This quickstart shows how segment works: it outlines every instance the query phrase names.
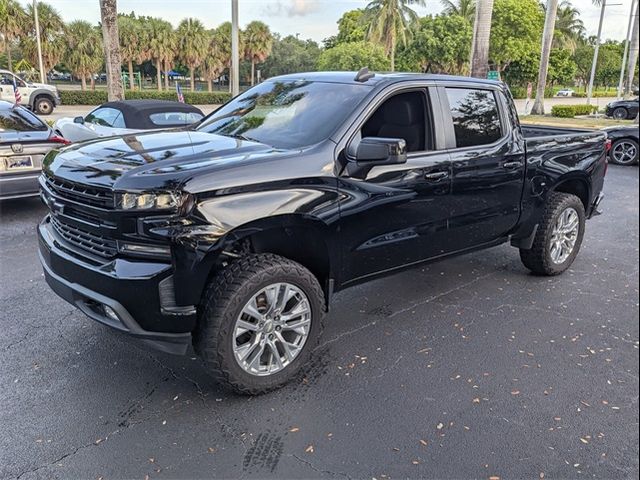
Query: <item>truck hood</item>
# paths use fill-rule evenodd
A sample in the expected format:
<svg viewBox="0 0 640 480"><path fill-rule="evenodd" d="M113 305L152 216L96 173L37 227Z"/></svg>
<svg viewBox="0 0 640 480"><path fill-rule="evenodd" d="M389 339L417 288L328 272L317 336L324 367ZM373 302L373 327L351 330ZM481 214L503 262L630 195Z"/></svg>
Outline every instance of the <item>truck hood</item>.
<svg viewBox="0 0 640 480"><path fill-rule="evenodd" d="M124 190L176 189L181 187L193 177L243 165L250 165L267 157L278 157L293 153L287 150L278 150L261 143L190 130L176 130L133 134L89 141L51 152L45 160L44 171L49 175L80 184Z"/></svg>
<svg viewBox="0 0 640 480"><path fill-rule="evenodd" d="M57 87L51 85L40 83L29 82L27 85L29 88L49 90L53 92L57 92Z"/></svg>

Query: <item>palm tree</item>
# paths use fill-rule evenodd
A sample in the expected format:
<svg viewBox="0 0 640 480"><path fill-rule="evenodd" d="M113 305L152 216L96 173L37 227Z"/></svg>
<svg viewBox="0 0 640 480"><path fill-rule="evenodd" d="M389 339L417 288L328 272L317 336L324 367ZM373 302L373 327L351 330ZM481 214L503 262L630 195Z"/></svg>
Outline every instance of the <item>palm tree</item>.
<svg viewBox="0 0 640 480"><path fill-rule="evenodd" d="M477 0L475 12L474 29L472 41L470 75L473 77L486 78L488 70L491 24L494 0Z"/></svg>
<svg viewBox="0 0 640 480"><path fill-rule="evenodd" d="M214 31L214 41L216 41L219 49L220 57L226 69L229 69L229 90L231 93L232 87L231 75L232 77L231 66L232 53L231 50L231 36L232 26L231 22L224 22ZM239 31L239 51L245 51L244 42L244 31Z"/></svg>
<svg viewBox="0 0 640 480"><path fill-rule="evenodd" d="M117 7L116 0L100 0L100 5L102 30L107 78L108 101L124 100L124 90L121 73L121 65L120 48L117 15Z"/></svg>
<svg viewBox="0 0 640 480"><path fill-rule="evenodd" d="M384 46L386 53L390 56L391 64L391 71L395 71L395 53L398 43L406 46L411 35L411 27L418 19L418 15L409 5L425 6L425 0L372 0L367 6L364 11L363 20L369 27L367 33L367 38Z"/></svg>
<svg viewBox="0 0 640 480"><path fill-rule="evenodd" d="M254 21L248 24L244 32L245 42L245 58L251 62L251 85L253 86L255 82L255 64L264 62L271 53L273 45L273 37L268 26L262 22L258 21Z"/></svg>
<svg viewBox="0 0 640 480"><path fill-rule="evenodd" d="M124 15L118 15L118 22L119 37L121 57L123 61L127 63L128 68L129 84L131 90L135 90L135 83L133 65L134 62L140 63L146 59L146 49L148 45L145 38L145 31L139 19L134 16Z"/></svg>
<svg viewBox="0 0 640 480"><path fill-rule="evenodd" d="M89 77L93 80L93 74L97 73L102 65L103 61L103 49L101 37L99 31L87 21L79 20L71 22L67 26L67 32L65 37L67 44L67 49L64 58L65 64L70 68L72 73L81 79L81 89L86 91L86 78Z"/></svg>
<svg viewBox="0 0 640 480"><path fill-rule="evenodd" d="M60 15L54 8L47 4L42 2L37 3L39 22L44 73L49 72L61 59L64 53L65 45L64 39L65 27L64 23ZM30 60L32 64L38 64L38 57L33 10L33 5L29 4L27 8L27 15L24 26L24 34L21 38L21 46L24 54Z"/></svg>
<svg viewBox="0 0 640 480"><path fill-rule="evenodd" d="M186 18L180 22L177 30L178 42L178 56L189 68L191 84L191 91L195 91L195 70L203 61L207 53L207 49L209 44L207 31L200 20L193 18Z"/></svg>
<svg viewBox="0 0 640 480"><path fill-rule="evenodd" d="M0 35L2 36L3 46L7 56L8 69L12 71L12 61L11 52L12 44L19 36L25 32L25 26L27 23L26 14L17 0L3 0L0 4Z"/></svg>
<svg viewBox="0 0 640 480"><path fill-rule="evenodd" d="M209 93L213 90L213 80L218 79L224 71L228 64L229 60L224 55L224 53L221 47L222 42L217 30L215 28L209 32L209 45L207 54L202 65L203 76L207 81Z"/></svg>
<svg viewBox="0 0 640 480"><path fill-rule="evenodd" d="M546 11L544 28L542 38L541 58L540 62L538 80L536 90L536 96L534 104L530 114L539 115L544 115L544 96L548 71L550 52L554 34L554 30L556 23L556 17L558 6L558 0L548 0Z"/></svg>
<svg viewBox="0 0 640 480"><path fill-rule="evenodd" d="M601 35L604 18L605 11L606 7L606 0L592 0L593 4L601 7L600 17L599 22L598 30L595 44L594 53L591 72L589 83L587 89L587 103L590 103L592 94L593 84L595 77L596 68L598 59L599 51L601 40Z"/></svg>
<svg viewBox="0 0 640 480"><path fill-rule="evenodd" d="M163 63L166 64L174 58L176 53L176 37L172 25L167 21L157 18L150 18L146 23L148 39L149 39L149 57L155 61L157 73L157 87L159 91L162 90L162 71Z"/></svg>
<svg viewBox="0 0 640 480"><path fill-rule="evenodd" d="M585 30L584 24L580 18L580 11L574 7L569 1L564 0L559 3L556 18L552 47L570 50L573 54L580 40L584 38Z"/></svg>
<svg viewBox="0 0 640 480"><path fill-rule="evenodd" d="M440 0L443 7L443 13L450 16L455 15L465 18L470 24L474 24L476 1L474 0Z"/></svg>

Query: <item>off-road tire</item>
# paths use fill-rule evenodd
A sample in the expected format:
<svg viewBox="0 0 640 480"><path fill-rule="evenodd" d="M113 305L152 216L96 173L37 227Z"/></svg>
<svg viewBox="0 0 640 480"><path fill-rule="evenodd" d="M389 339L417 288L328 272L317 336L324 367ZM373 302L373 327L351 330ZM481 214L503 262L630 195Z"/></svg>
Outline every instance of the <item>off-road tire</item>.
<svg viewBox="0 0 640 480"><path fill-rule="evenodd" d="M553 192L548 196L542 220L539 226L531 249L520 249L520 257L522 262L529 270L538 275L553 276L561 274L571 266L580 249L585 230L586 216L584 207L581 200L575 195L565 193ZM571 207L577 211L579 218L579 226L578 235L572 252L562 264L556 264L551 259L550 252L551 248L550 241L554 227L561 213Z"/></svg>
<svg viewBox="0 0 640 480"><path fill-rule="evenodd" d="M52 113L54 109L54 103L49 97L45 96L40 96L35 99L34 105L34 109L36 113L43 115L48 115Z"/></svg>
<svg viewBox="0 0 640 480"><path fill-rule="evenodd" d="M308 269L293 261L283 257L271 254L251 254L240 258L229 265L210 281L203 295L199 309L198 326L194 334L194 349L203 360L208 371L223 385L241 394L256 395L265 393L278 388L295 378L317 345L323 328L323 321L326 310L323 291L317 279ZM274 282L288 282L300 288L308 298L311 309L311 327L303 349L293 361L282 370L269 376L259 376L248 373L237 363L233 351L233 333L236 320L245 303L262 288Z"/></svg>

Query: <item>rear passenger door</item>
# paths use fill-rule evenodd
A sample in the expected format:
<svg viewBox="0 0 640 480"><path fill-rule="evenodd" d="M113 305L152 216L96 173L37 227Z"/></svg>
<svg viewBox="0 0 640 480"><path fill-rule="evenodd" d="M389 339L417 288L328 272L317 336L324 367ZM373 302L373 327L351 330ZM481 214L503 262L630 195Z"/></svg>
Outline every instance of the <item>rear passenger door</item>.
<svg viewBox="0 0 640 480"><path fill-rule="evenodd" d="M451 206L449 228L451 250L456 251L488 243L504 237L516 226L519 216L525 169L525 150L519 129L513 128L515 115L501 90L490 85L475 85L462 82L458 84L440 83L438 87L444 114L450 114L444 125L452 167Z"/></svg>

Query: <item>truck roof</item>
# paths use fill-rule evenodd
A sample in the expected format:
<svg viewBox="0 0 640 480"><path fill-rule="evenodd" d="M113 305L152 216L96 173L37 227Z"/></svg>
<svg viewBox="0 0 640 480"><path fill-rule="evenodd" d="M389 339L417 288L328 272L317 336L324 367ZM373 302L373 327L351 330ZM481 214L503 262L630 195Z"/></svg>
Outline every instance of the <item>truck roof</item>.
<svg viewBox="0 0 640 480"><path fill-rule="evenodd" d="M462 82L483 83L490 85L498 85L502 83L498 81L469 77L437 74L415 73L404 72L384 73L375 73L375 76L365 81L356 81L355 79L358 72L344 71L338 71L334 72L306 72L284 75L270 78L269 80L301 80L336 83L370 85L378 85L384 83L393 83L401 81L422 80L444 80Z"/></svg>

